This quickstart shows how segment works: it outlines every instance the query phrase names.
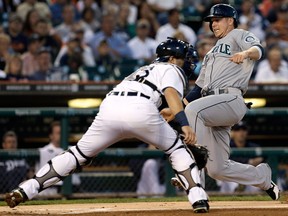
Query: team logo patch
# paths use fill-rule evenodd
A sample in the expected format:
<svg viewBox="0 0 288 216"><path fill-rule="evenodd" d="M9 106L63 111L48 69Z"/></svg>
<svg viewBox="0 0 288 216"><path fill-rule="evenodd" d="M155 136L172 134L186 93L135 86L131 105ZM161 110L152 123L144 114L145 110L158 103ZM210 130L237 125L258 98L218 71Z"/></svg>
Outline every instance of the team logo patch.
<svg viewBox="0 0 288 216"><path fill-rule="evenodd" d="M257 40L256 39L256 38L252 36L248 36L245 38L245 42L250 43Z"/></svg>

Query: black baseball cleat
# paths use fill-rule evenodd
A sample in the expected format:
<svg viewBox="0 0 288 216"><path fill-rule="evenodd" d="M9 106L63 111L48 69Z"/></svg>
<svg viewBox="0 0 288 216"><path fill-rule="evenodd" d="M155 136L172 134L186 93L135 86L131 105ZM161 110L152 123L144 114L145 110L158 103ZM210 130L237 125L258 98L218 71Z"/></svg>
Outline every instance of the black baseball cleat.
<svg viewBox="0 0 288 216"><path fill-rule="evenodd" d="M21 188L17 188L15 189L9 193L6 193L5 196L5 200L7 204L10 208L14 208L15 207L21 203L24 203L27 199L28 201L28 198L23 189Z"/></svg>
<svg viewBox="0 0 288 216"><path fill-rule="evenodd" d="M207 200L200 200L198 201L196 201L192 206L195 214L196 213L208 213L209 211L209 205Z"/></svg>
<svg viewBox="0 0 288 216"><path fill-rule="evenodd" d="M274 200L278 200L280 197L280 191L277 185L272 181L271 180L271 185L269 189L267 190L266 191L267 194Z"/></svg>

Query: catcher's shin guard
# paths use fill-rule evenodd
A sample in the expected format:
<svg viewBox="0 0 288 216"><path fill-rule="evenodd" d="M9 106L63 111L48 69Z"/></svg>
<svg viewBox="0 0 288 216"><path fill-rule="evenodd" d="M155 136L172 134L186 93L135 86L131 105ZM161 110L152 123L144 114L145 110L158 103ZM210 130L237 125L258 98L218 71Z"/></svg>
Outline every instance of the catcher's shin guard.
<svg viewBox="0 0 288 216"><path fill-rule="evenodd" d="M38 182L40 186L38 191L40 192L49 187L64 179L64 176L60 176L55 170L52 164L51 159L44 167L40 169L34 177L34 179ZM42 174L43 172L43 176Z"/></svg>
<svg viewBox="0 0 288 216"><path fill-rule="evenodd" d="M74 147L55 157L51 160L38 171L34 178L39 184L40 186L38 191L40 192L45 189L53 185L62 180L67 176L71 174L77 169L78 169L83 165L90 163L90 162L92 158L85 157L83 153L81 152L77 146L74 146Z"/></svg>
<svg viewBox="0 0 288 216"><path fill-rule="evenodd" d="M171 153L169 158L172 164L174 171L179 183L183 189L185 189L188 194L189 190L194 187L202 187L200 183L199 171L194 160L184 147L183 145L183 148L179 148L175 150L175 151Z"/></svg>
<svg viewBox="0 0 288 216"><path fill-rule="evenodd" d="M194 167L195 169L196 163L193 163L193 165L192 163L188 169L181 172L179 172L175 171L175 175L177 179L179 184L180 184L178 187L182 186L181 187L185 190L186 190L186 193L189 193L189 190L193 187L202 187L200 183L197 183L194 181L192 171Z"/></svg>
<svg viewBox="0 0 288 216"><path fill-rule="evenodd" d="M204 189L201 185L201 181L198 168L193 157L191 154L180 140L178 142L177 139L174 145L165 153L169 154L169 159L171 163L174 170L175 174L181 185L186 191L188 199L196 213L200 212L199 208L195 209L194 207L198 201L203 200L207 200L208 197Z"/></svg>

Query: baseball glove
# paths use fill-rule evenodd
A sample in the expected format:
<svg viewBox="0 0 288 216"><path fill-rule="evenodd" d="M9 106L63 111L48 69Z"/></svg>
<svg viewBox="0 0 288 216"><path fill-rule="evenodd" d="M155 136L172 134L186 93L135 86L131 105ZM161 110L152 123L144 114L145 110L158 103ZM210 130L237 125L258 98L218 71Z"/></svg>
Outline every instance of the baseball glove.
<svg viewBox="0 0 288 216"><path fill-rule="evenodd" d="M203 169L206 165L209 157L209 152L207 148L201 145L197 144L193 145L186 145L187 147L191 152L192 153L197 165L199 170Z"/></svg>

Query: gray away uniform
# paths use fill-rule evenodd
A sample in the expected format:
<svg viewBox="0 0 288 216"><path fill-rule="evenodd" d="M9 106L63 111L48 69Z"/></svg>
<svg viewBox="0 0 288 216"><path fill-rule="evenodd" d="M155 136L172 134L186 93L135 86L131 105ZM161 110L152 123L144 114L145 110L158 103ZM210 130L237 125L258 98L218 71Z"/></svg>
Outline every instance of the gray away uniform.
<svg viewBox="0 0 288 216"><path fill-rule="evenodd" d="M238 163L234 161L229 160L230 149L229 145L230 137L230 127L242 119L247 111L246 105L242 96L247 90L249 81L255 62L255 61L246 58L242 64L236 64L228 59L234 54L246 50L253 46L259 47L260 52L262 47L258 39L252 33L238 29L234 29L223 38L219 39L216 44L207 54L203 62L200 74L195 83L202 88L202 97L188 104L185 110L189 123L196 132L198 143L206 146L210 152L210 159L208 160L207 167L208 174L213 178L220 180L236 182L245 185L253 185L265 190L269 189L271 182L271 169L265 164L261 164L256 167L251 165Z"/></svg>

